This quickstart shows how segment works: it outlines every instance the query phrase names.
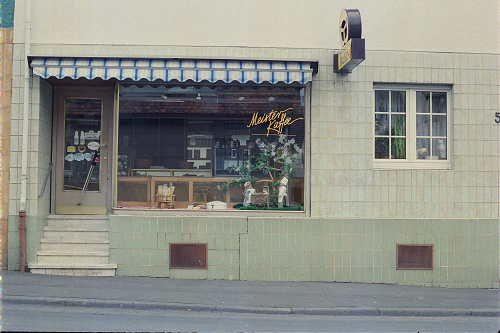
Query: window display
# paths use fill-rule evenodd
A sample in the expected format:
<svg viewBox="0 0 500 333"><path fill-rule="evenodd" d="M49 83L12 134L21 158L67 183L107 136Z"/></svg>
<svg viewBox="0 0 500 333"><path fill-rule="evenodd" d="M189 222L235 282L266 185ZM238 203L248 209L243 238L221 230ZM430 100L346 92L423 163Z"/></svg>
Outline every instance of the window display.
<svg viewBox="0 0 500 333"><path fill-rule="evenodd" d="M305 87L300 85L201 85L143 84L120 84L119 105L118 154L118 182L117 207L174 208L174 205L159 204L156 198L165 197L159 193L166 185L175 187L175 209L199 209L219 207L230 209L270 209L303 210L304 187L303 177L304 171ZM268 196L265 207L258 206L248 197L244 206L245 183L249 183L255 191L252 195ZM136 196L126 193L125 188L134 188ZM280 189L280 182L285 184L286 189ZM148 184L141 188L138 184Z"/></svg>
<svg viewBox="0 0 500 333"><path fill-rule="evenodd" d="M100 145L101 123L102 100L98 99L66 99L65 104L65 135L64 180L64 191L82 190L95 191L99 191L99 163L93 163L92 157L99 149Z"/></svg>

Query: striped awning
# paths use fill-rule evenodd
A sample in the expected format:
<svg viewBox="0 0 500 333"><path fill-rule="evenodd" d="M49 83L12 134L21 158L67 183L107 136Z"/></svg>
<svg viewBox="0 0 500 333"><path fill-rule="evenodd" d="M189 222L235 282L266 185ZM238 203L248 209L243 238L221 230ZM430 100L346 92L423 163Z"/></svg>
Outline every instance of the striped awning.
<svg viewBox="0 0 500 333"><path fill-rule="evenodd" d="M173 80L184 82L190 80L195 82L208 81L212 83L219 81L229 83L234 81L244 83L251 81L257 83L268 82L274 84L280 82L288 84L295 82L305 84L312 80L313 67L311 62L291 61L255 61L221 60L165 59L100 58L43 57L33 57L31 63L34 74L45 78L54 77L60 79L67 77L74 79L83 78L92 79L99 78L106 80L113 78L120 80L130 79L137 81L144 79L149 81L162 80L166 82Z"/></svg>

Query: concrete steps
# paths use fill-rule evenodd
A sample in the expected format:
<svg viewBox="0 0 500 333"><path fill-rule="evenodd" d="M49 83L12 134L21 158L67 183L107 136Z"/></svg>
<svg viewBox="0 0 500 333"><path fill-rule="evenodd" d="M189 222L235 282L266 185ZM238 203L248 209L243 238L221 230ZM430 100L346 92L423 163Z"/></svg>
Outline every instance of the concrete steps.
<svg viewBox="0 0 500 333"><path fill-rule="evenodd" d="M37 253L37 262L28 265L31 272L35 274L69 275L90 276L114 276L117 265L109 263L109 226L108 216L104 215L48 215L48 226L44 228L44 237L41 241L41 249Z"/></svg>
<svg viewBox="0 0 500 333"><path fill-rule="evenodd" d="M45 238L41 240L41 250L46 251L63 251L71 248L72 251L81 252L89 251L94 252L104 252L109 251L109 240L96 238L95 239L89 238L85 239L73 238Z"/></svg>

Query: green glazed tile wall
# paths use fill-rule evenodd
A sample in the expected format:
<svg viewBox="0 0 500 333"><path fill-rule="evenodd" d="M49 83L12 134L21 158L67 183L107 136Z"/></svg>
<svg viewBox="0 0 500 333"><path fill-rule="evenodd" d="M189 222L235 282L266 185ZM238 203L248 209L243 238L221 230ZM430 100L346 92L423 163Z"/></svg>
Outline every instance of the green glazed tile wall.
<svg viewBox="0 0 500 333"><path fill-rule="evenodd" d="M498 219L385 219L251 218L161 217L111 216L110 225L111 262L118 264L117 276L148 276L195 279L236 279L256 281L315 281L338 282L390 283L429 286L499 288L499 236ZM178 269L168 269L168 246L170 242L193 243L208 243L208 270ZM416 270L396 270L396 244L434 244L434 269L430 271Z"/></svg>
<svg viewBox="0 0 500 333"><path fill-rule="evenodd" d="M239 270L240 235L246 232L247 225L246 218L203 218L181 217L152 217L130 216L110 216L110 261L118 265L117 275L124 276L145 276L196 279L240 279ZM169 269L169 243L208 243L208 258L209 266L207 270L189 269Z"/></svg>

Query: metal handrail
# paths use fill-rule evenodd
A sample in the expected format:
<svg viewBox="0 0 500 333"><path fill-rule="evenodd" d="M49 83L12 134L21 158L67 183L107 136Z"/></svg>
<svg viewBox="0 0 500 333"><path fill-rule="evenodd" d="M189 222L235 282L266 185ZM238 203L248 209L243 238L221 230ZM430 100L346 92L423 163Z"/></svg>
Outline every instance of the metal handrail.
<svg viewBox="0 0 500 333"><path fill-rule="evenodd" d="M43 197L44 191L48 180L51 172L53 163L51 162L49 162L49 168L47 172L47 175L45 179L44 184L41 191L40 195L37 197Z"/></svg>

